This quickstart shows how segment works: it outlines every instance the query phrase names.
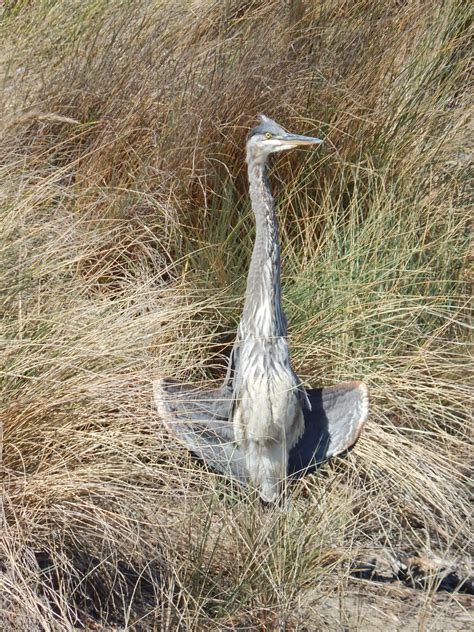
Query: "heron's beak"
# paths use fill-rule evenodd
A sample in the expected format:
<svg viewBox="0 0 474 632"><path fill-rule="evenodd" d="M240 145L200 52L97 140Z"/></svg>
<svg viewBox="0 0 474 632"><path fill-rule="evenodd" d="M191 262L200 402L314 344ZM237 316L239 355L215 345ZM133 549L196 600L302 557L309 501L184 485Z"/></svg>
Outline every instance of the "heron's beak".
<svg viewBox="0 0 474 632"><path fill-rule="evenodd" d="M289 134L279 139L282 144L294 146L303 146L316 145L320 144L324 141L318 138L301 135Z"/></svg>

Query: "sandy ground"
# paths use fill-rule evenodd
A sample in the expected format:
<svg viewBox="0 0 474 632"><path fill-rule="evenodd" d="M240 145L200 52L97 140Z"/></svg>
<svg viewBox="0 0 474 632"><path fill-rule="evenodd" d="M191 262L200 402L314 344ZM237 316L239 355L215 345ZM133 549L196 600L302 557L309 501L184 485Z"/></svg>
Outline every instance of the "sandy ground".
<svg viewBox="0 0 474 632"><path fill-rule="evenodd" d="M324 630L338 632L372 631L389 632L465 632L474 629L474 599L471 595L443 593L428 597L426 593L408 588L400 582L389 585L368 586L366 581L349 588L346 594L339 596L329 596L321 602L321 595L315 596L313 612L323 622Z"/></svg>

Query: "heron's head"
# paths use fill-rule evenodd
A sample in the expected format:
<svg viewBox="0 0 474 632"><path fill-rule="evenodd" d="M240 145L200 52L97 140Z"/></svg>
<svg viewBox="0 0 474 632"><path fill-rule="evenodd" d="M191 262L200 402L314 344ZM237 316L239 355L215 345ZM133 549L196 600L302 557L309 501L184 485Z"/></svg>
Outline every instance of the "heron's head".
<svg viewBox="0 0 474 632"><path fill-rule="evenodd" d="M284 151L298 147L320 145L323 141L318 138L294 134L289 132L273 120L263 114L259 115L260 123L249 132L247 143L247 152L255 159L260 159L265 160L272 153Z"/></svg>

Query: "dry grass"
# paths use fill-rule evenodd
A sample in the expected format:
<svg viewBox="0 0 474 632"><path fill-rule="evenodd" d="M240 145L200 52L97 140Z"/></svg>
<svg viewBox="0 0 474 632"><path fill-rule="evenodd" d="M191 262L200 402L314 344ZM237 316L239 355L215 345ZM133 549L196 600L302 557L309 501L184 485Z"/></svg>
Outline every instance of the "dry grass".
<svg viewBox="0 0 474 632"><path fill-rule="evenodd" d="M349 576L353 561L373 554L427 552L464 562L469 547L468 463L472 401L468 349L468 228L467 183L470 152L466 142L469 7L467 3L420 1L374 3L361 0L140 2L94 0L30 1L5 2L0 32L3 75L0 201L4 512L1 538L0 619L8 630L66 630L82 624L113 629L371 629L395 629L409 618L415 630L464 629L464 597L457 592L441 600L435 580L424 591L364 583ZM368 426L354 452L294 486L288 510L264 508L230 482L204 470L163 433L152 402L150 381L157 376L221 380L239 313L252 240L243 158L244 134L260 110L296 131L325 135L325 149L315 154L295 154L279 161L273 177L279 199L284 255L284 292L296 369L313 385L360 378L369 383L372 408Z"/></svg>

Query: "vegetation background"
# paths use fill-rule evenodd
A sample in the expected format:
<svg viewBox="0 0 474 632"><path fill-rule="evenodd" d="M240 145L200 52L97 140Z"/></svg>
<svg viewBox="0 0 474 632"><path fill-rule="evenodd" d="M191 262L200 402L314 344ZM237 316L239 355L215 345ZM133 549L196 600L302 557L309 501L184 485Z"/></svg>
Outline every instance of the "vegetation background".
<svg viewBox="0 0 474 632"><path fill-rule="evenodd" d="M115 0L18 0L3 3L1 17L0 260L2 329L3 527L1 535L0 618L4 630L68 630L80 627L109 630L397 630L466 630L468 596L461 585L445 593L441 573L390 577L383 568L402 559L442 560L446 573L465 568L469 549L468 463L472 398L468 352L469 262L468 172L472 154L467 125L472 104L467 89L472 6L460 0L299 0ZM257 112L265 112L293 131L323 136L327 141L319 152L297 152L277 160L272 171L283 243L284 299L295 369L312 386L354 378L368 382L371 396L371 416L356 449L293 486L289 510L263 508L242 490L198 464L163 432L152 401L151 379L167 375L192 380L222 380L239 316L253 236L253 222L246 191L243 144ZM353 570L360 563L373 571Z"/></svg>

